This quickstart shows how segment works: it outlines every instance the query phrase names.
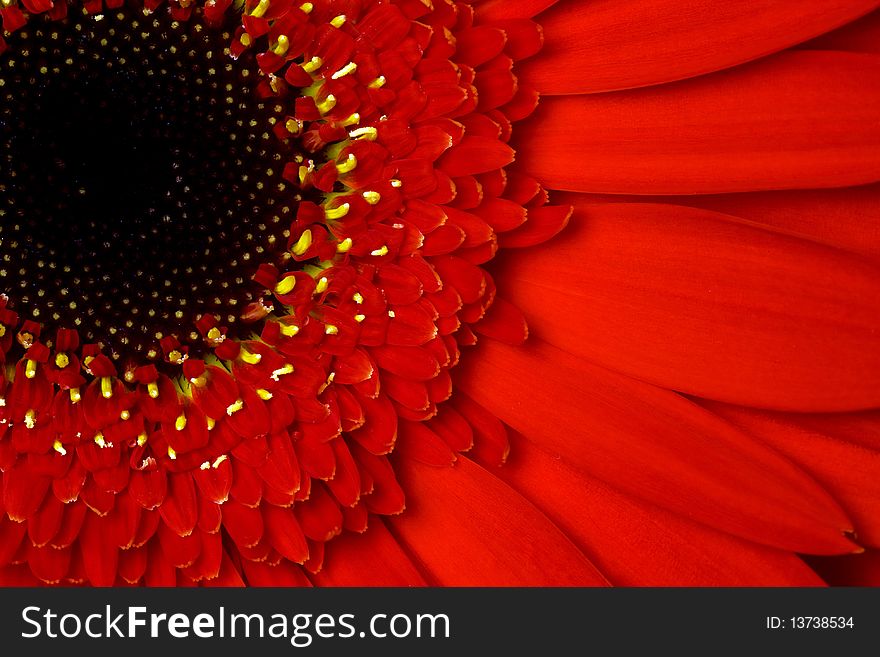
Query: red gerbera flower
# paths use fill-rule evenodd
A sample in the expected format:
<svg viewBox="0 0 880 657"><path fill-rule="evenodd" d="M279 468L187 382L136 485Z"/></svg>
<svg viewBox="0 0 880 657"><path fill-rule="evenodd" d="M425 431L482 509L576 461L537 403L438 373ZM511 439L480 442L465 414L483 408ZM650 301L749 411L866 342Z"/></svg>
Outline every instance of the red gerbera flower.
<svg viewBox="0 0 880 657"><path fill-rule="evenodd" d="M185 585L565 585L800 584L877 582L880 369L876 208L880 130L876 44L877 2L850 0L804 6L770 0L739 7L714 0L609 2L360 0L133 3L9 0L1 9L6 39L0 69L5 157L0 348L6 363L0 440L0 582Z"/></svg>

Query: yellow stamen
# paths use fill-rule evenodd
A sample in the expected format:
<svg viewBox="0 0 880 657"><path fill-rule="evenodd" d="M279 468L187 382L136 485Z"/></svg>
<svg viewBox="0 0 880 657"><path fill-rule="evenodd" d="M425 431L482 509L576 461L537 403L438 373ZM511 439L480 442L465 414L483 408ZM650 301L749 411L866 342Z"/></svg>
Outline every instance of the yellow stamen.
<svg viewBox="0 0 880 657"><path fill-rule="evenodd" d="M76 403L81 400L81 396L78 388L70 388L69 393L70 399L72 403Z"/></svg>
<svg viewBox="0 0 880 657"><path fill-rule="evenodd" d="M399 188L402 186L402 182L398 179L392 179L390 182L391 186L395 188Z"/></svg>
<svg viewBox="0 0 880 657"><path fill-rule="evenodd" d="M67 451L64 447L60 440L55 440L53 443L53 449L58 453L63 456L67 455Z"/></svg>
<svg viewBox="0 0 880 657"><path fill-rule="evenodd" d="M245 362L249 364L254 365L258 364L262 360L262 355L258 353L252 353L248 351L244 348L241 348L240 354L240 358Z"/></svg>
<svg viewBox="0 0 880 657"><path fill-rule="evenodd" d="M120 414L120 416L121 420L125 421L129 420L131 416L129 411L127 410L123 410Z"/></svg>
<svg viewBox="0 0 880 657"><path fill-rule="evenodd" d="M178 432L184 430L187 424L187 419L185 414L181 414L176 418L175 423L175 428Z"/></svg>
<svg viewBox="0 0 880 657"><path fill-rule="evenodd" d="M99 447L104 448L108 447L108 443L107 443L103 434L99 432L94 436L94 441Z"/></svg>
<svg viewBox="0 0 880 657"><path fill-rule="evenodd" d="M336 28L340 28L346 21L347 19L346 15L342 14L344 15L339 15L332 19L330 22L331 25Z"/></svg>
<svg viewBox="0 0 880 657"><path fill-rule="evenodd" d="M384 245L378 249L371 251L371 255L380 257L387 255L389 251L387 245Z"/></svg>
<svg viewBox="0 0 880 657"><path fill-rule="evenodd" d="M206 422L208 430L211 431L214 427L216 425L216 421L212 418L208 417L206 417Z"/></svg>
<svg viewBox="0 0 880 657"><path fill-rule="evenodd" d="M337 245L337 252L344 253L348 252L351 248L353 243L351 238L346 238Z"/></svg>
<svg viewBox="0 0 880 657"><path fill-rule="evenodd" d="M34 378L36 374L37 368L37 362L33 360L28 359L26 362L25 373L26 378Z"/></svg>
<svg viewBox="0 0 880 657"><path fill-rule="evenodd" d="M287 276L281 279L275 287L274 292L279 295L285 295L290 293L294 288L296 284L296 280L295 276Z"/></svg>
<svg viewBox="0 0 880 657"><path fill-rule="evenodd" d="M223 463L228 458L225 454L216 458L212 464L211 463L211 467L215 469L219 467L219 465Z"/></svg>
<svg viewBox="0 0 880 657"><path fill-rule="evenodd" d="M356 168L357 164L357 158L353 153L349 153L346 160L344 162L336 164L336 168L339 174L344 174L350 172Z"/></svg>
<svg viewBox="0 0 880 657"><path fill-rule="evenodd" d="M100 384L103 398L110 399L113 395L112 386L113 381L112 377L101 377Z"/></svg>
<svg viewBox="0 0 880 657"><path fill-rule="evenodd" d="M335 106L337 102L336 98L333 94L329 94L324 101L316 104L318 110L322 115L327 113L331 111Z"/></svg>
<svg viewBox="0 0 880 657"><path fill-rule="evenodd" d="M270 5L270 0L260 0L257 6L251 11L250 15L257 18L260 18L264 16Z"/></svg>
<svg viewBox="0 0 880 657"><path fill-rule="evenodd" d="M148 394L150 398L156 399L159 395L159 391L157 383L153 382L147 383Z"/></svg>
<svg viewBox="0 0 880 657"><path fill-rule="evenodd" d="M356 303L360 305L364 302L364 297L358 292L356 292L353 296L352 298Z"/></svg>
<svg viewBox="0 0 880 657"><path fill-rule="evenodd" d="M239 399L234 402L234 403L229 405L226 409L227 415L231 416L235 413L239 411L243 408L244 404L243 400Z"/></svg>
<svg viewBox="0 0 880 657"><path fill-rule="evenodd" d="M271 400L273 396L271 392L265 389L256 389L256 392L261 399L265 401Z"/></svg>
<svg viewBox="0 0 880 657"><path fill-rule="evenodd" d="M168 455L171 460L176 460L177 457L176 452L171 446L168 446L167 451Z"/></svg>
<svg viewBox="0 0 880 657"><path fill-rule="evenodd" d="M272 380L278 381L280 376L289 374L294 372L294 366L288 363L281 368L274 370L271 376Z"/></svg>
<svg viewBox="0 0 880 657"><path fill-rule="evenodd" d="M299 6L301 11L302 11L307 14L311 13L314 8L314 5L310 2L306 2Z"/></svg>
<svg viewBox="0 0 880 657"><path fill-rule="evenodd" d="M356 322L360 323L364 321L367 317L363 314L358 314L354 317L356 321Z"/></svg>
<svg viewBox="0 0 880 657"><path fill-rule="evenodd" d="M359 113L356 112L351 114L351 115L341 122L341 125L346 126L355 125L359 123L361 118Z"/></svg>
<svg viewBox="0 0 880 657"><path fill-rule="evenodd" d="M70 362L68 356L63 353L58 353L55 358L55 362L56 366L62 369L68 366Z"/></svg>
<svg viewBox="0 0 880 657"><path fill-rule="evenodd" d="M207 336L208 340L215 342L222 342L225 338L225 337L218 328L214 327L208 331Z"/></svg>
<svg viewBox="0 0 880 657"><path fill-rule="evenodd" d="M288 132L293 135L296 135L300 133L302 126L299 122L294 119L288 119L285 124L285 127Z"/></svg>
<svg viewBox="0 0 880 657"><path fill-rule="evenodd" d="M303 70L307 73L311 74L318 70L323 64L323 59L317 56L313 56L310 61L303 64L302 65Z"/></svg>
<svg viewBox="0 0 880 657"><path fill-rule="evenodd" d="M148 435L145 432L141 433L137 436L137 444L138 446L142 446L146 444L148 440Z"/></svg>
<svg viewBox="0 0 880 657"><path fill-rule="evenodd" d="M273 53L282 58L287 52L289 48L290 43L288 37L282 34L283 35L279 35L276 46L273 49Z"/></svg>
<svg viewBox="0 0 880 657"><path fill-rule="evenodd" d="M341 78L352 73L357 70L357 64L354 62L350 62L334 73L331 77L334 81Z"/></svg>
<svg viewBox="0 0 880 657"><path fill-rule="evenodd" d="M245 32L240 35L239 41L243 46L248 47L252 44L252 39L248 33Z"/></svg>
<svg viewBox="0 0 880 657"><path fill-rule="evenodd" d="M368 84L368 87L372 89L378 89L382 87L386 82L386 78L381 75Z"/></svg>
<svg viewBox="0 0 880 657"><path fill-rule="evenodd" d="M346 216L350 209L350 203L344 203L339 206L331 209L325 208L324 213L326 218L332 220L340 219Z"/></svg>
<svg viewBox="0 0 880 657"><path fill-rule="evenodd" d="M329 284L329 280L325 277L322 276L318 281L316 285L316 293L322 293L327 290Z"/></svg>
<svg viewBox="0 0 880 657"><path fill-rule="evenodd" d="M328 323L325 327L325 334L330 335L334 335L338 334L338 327L334 325Z"/></svg>
<svg viewBox="0 0 880 657"><path fill-rule="evenodd" d="M310 229L306 229L302 234L298 240L293 246L291 250L297 256L303 255L310 247L312 243L312 233Z"/></svg>
<svg viewBox="0 0 880 657"><path fill-rule="evenodd" d="M298 334L300 329L298 326L291 324L281 324L281 330L282 334L288 337L292 337Z"/></svg>
<svg viewBox="0 0 880 657"><path fill-rule="evenodd" d="M367 127L358 128L349 132L350 139L365 139L369 141L374 141L377 137L378 132L376 128L371 126L365 126Z"/></svg>
<svg viewBox="0 0 880 657"><path fill-rule="evenodd" d="M33 409L29 409L25 414L24 419L25 426L29 429L34 429L36 422L36 413Z"/></svg>

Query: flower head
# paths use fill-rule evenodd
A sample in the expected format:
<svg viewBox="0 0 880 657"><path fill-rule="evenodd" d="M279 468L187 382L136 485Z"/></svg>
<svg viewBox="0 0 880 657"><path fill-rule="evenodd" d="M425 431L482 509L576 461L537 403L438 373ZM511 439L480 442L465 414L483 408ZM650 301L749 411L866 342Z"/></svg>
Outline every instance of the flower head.
<svg viewBox="0 0 880 657"><path fill-rule="evenodd" d="M856 463L852 441L832 442L842 424L812 424L786 413L865 412L878 402L874 297L880 276L846 235L768 211L779 198L736 192L847 186L875 181L876 109L865 109L864 89L877 64L873 55L789 52L732 71L712 74L819 35L868 12L870 2L842 2L836 12L808 11L791 31L772 32L788 11L768 1L764 18L707 1L719 26L718 48L694 58L679 2L651 0L673 36L651 30L626 11L583 3L323 0L171 1L3 2L0 86L5 169L0 314L0 351L7 366L0 411L0 576L9 581L105 585L376 583L816 583L819 578L797 554L842 555L873 545L875 519L859 486L877 464L844 476L832 463ZM812 89L818 79L836 103L833 113ZM831 284L816 289L814 271L834 272ZM577 225L544 247L574 213ZM491 263L500 247L522 256ZM849 417L877 430L873 415Z"/></svg>

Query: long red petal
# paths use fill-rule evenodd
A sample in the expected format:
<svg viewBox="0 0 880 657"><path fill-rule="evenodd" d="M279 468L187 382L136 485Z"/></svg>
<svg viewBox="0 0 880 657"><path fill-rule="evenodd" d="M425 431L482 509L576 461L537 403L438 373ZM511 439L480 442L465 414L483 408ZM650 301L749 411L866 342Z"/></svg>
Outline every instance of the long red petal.
<svg viewBox="0 0 880 657"><path fill-rule="evenodd" d="M560 459L546 452L518 435L514 435L510 462L498 471L499 476L525 495L561 527L617 586L766 586L821 585L821 580L798 558L793 554L747 542L698 524L652 505L621 494L594 479L579 474Z"/></svg>
<svg viewBox="0 0 880 657"><path fill-rule="evenodd" d="M835 411L869 408L880 404L880 334L876 330L880 292L880 268L842 251L747 224L709 211L657 204L578 204L576 218L563 238L531 255L526 267L513 260L498 276L511 284L502 292L523 310L539 336L572 353L664 387L738 404L798 411Z"/></svg>
<svg viewBox="0 0 880 657"><path fill-rule="evenodd" d="M717 71L776 52L845 24L877 7L877 0L831 0L819 3L793 3L786 0L752 0L744 4L725 0L697 0L690 2L675 0L600 0L580 3L560 3L538 19L544 30L545 46L540 56L517 71L519 77L545 95L591 93L664 83Z"/></svg>
<svg viewBox="0 0 880 657"><path fill-rule="evenodd" d="M880 180L880 126L876 109L880 103L880 55L831 52L791 51L745 67L668 86L593 96L571 96L546 98L524 131L517 158L532 175L551 188L578 191L643 194L682 194L845 186Z"/></svg>
<svg viewBox="0 0 880 657"><path fill-rule="evenodd" d="M606 580L561 531L525 499L488 472L462 456L453 468L436 468L406 459L399 460L397 469L407 494L407 513L389 520L391 528L400 543L414 556L420 568L440 586L515 586L606 585Z"/></svg>
<svg viewBox="0 0 880 657"><path fill-rule="evenodd" d="M880 452L804 429L795 422L788 421L787 415L766 413L734 406L712 403L705 406L745 431L756 436L790 458L810 473L843 504L854 523L859 542L874 547L880 547L880 515L878 511L880 494Z"/></svg>
<svg viewBox="0 0 880 657"><path fill-rule="evenodd" d="M547 449L557 452L580 470L638 498L746 539L793 551L824 554L851 552L858 548L841 533L852 529L852 523L823 488L783 457L675 393L659 389L593 365L537 340L518 348L484 340L478 352L464 363L459 381L462 389L514 428ZM541 385L525 385L520 375L525 371Z"/></svg>

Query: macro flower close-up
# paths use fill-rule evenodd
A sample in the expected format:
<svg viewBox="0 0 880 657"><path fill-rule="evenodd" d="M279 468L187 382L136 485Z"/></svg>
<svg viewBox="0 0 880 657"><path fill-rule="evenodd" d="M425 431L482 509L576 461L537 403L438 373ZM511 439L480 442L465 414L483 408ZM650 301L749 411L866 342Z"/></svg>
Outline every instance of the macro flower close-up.
<svg viewBox="0 0 880 657"><path fill-rule="evenodd" d="M880 586L880 0L312 0L0 0L0 359L0 586Z"/></svg>

